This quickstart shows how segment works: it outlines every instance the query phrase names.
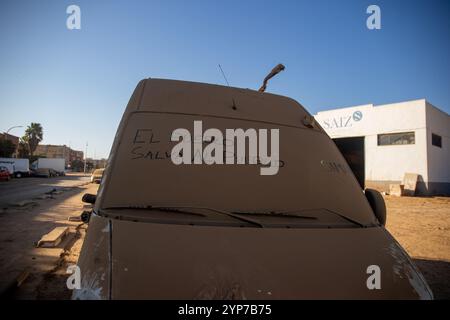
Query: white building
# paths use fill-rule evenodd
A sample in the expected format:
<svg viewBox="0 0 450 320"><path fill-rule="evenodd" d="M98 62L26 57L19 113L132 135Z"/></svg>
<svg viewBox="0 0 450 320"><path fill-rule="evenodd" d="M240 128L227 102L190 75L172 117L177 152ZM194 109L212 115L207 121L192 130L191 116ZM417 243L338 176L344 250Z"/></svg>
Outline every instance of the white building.
<svg viewBox="0 0 450 320"><path fill-rule="evenodd" d="M373 188L387 192L391 183L401 183L405 173L415 173L420 175L416 193L420 194L435 195L441 194L450 195L450 116L429 103L424 99L376 106L371 104L325 111L319 113L314 117L338 146L363 187Z"/></svg>

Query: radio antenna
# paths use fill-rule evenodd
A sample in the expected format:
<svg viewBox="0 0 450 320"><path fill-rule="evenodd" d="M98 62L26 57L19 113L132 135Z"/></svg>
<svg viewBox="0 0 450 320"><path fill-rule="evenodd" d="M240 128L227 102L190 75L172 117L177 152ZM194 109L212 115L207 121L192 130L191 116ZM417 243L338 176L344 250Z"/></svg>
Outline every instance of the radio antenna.
<svg viewBox="0 0 450 320"><path fill-rule="evenodd" d="M228 87L230 87L229 83L222 68L220 64L218 64L220 70ZM232 98L232 102L233 102L232 108L233 110L237 110L236 102L235 102L234 98Z"/></svg>
<svg viewBox="0 0 450 320"><path fill-rule="evenodd" d="M225 80L225 81L229 87L230 87L229 83L222 68L220 64L218 65L221 72Z"/></svg>

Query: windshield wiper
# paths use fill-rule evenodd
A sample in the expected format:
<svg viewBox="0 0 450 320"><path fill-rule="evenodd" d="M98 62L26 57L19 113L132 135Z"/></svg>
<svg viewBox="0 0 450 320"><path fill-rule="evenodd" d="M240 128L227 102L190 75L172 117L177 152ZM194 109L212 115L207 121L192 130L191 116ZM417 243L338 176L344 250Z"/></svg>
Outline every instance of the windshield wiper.
<svg viewBox="0 0 450 320"><path fill-rule="evenodd" d="M294 214L287 212L277 212L271 211L269 212L232 212L235 214L250 215L261 216L280 217L290 217L304 219L315 220L319 219L317 217L300 215Z"/></svg>
<svg viewBox="0 0 450 320"><path fill-rule="evenodd" d="M204 217L207 215L201 213L195 212L190 211L190 209L197 210L206 210L215 212L220 214L225 215L244 222L255 225L263 229L264 225L260 222L250 218L240 216L239 214L234 213L218 209L205 207L178 206L124 206L122 207L109 207L102 210L124 210L129 209L136 210L159 211L170 212L174 212L193 215Z"/></svg>
<svg viewBox="0 0 450 320"><path fill-rule="evenodd" d="M357 221L350 218L335 211L329 209L323 208L318 208L313 210L323 210L327 212L331 213L338 216L347 221L359 226L360 227L365 227L365 225ZM287 212L289 214L293 212L301 212L306 210L296 210Z"/></svg>
<svg viewBox="0 0 450 320"><path fill-rule="evenodd" d="M197 216L206 217L206 215L200 213L194 212L187 210L183 210L178 208L172 207L165 207L145 206L120 206L116 207L109 207L102 209L105 210L136 210L151 211L155 211L172 212L186 214Z"/></svg>
<svg viewBox="0 0 450 320"><path fill-rule="evenodd" d="M298 218L312 220L316 220L319 218L312 216L307 216L295 214L296 213L300 213L303 211L308 211L306 210L294 210L292 211L282 211L276 212L278 211L258 212L234 212L237 214L243 214L263 216L287 217ZM323 208L313 209L315 210L323 210L330 213L334 214L351 223L359 226L360 227L364 227L366 226L362 224L357 221L347 217L346 216L334 211L328 209Z"/></svg>
<svg viewBox="0 0 450 320"><path fill-rule="evenodd" d="M360 227L367 227L363 224L362 224L359 222L339 213L332 210L327 209L323 209L338 216L350 222L359 226Z"/></svg>

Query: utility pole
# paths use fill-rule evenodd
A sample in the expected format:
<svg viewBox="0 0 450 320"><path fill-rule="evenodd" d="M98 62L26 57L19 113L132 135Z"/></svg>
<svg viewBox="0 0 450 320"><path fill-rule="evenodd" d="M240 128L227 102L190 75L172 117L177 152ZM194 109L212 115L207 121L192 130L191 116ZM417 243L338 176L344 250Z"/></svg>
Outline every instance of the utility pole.
<svg viewBox="0 0 450 320"><path fill-rule="evenodd" d="M84 166L84 173L86 173L87 165L87 152L88 142L86 142L85 153L84 159L85 157Z"/></svg>

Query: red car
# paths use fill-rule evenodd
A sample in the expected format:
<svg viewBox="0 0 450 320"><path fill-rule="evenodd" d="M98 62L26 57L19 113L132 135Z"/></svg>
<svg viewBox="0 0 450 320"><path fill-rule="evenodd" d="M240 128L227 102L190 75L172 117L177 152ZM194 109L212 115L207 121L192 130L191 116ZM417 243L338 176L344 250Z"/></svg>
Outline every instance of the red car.
<svg viewBox="0 0 450 320"><path fill-rule="evenodd" d="M10 174L7 168L5 167L0 167L0 181L3 180L9 181L11 177L10 178Z"/></svg>

